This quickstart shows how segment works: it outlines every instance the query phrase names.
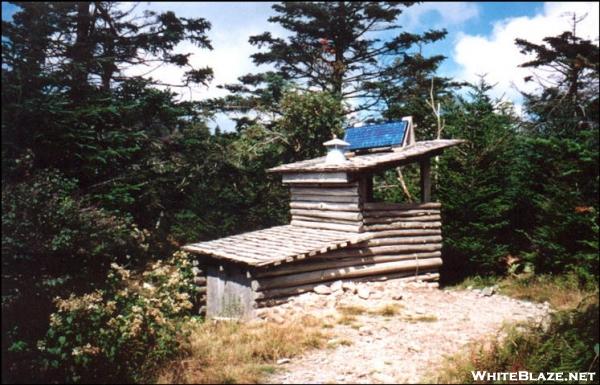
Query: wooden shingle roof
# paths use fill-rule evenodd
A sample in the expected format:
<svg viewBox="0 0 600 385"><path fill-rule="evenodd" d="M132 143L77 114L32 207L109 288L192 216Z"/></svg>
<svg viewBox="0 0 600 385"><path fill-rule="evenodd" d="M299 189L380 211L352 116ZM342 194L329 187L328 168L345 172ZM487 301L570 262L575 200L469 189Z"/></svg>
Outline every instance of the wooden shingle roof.
<svg viewBox="0 0 600 385"><path fill-rule="evenodd" d="M355 172L388 167L393 167L411 162L423 157L439 155L445 148L457 145L465 141L461 140L439 139L441 140L423 141L417 142L409 146L392 148L391 151L371 153L362 155L347 154L348 162L336 164L325 163L325 156L279 166L269 169L268 172L275 173L319 172Z"/></svg>
<svg viewBox="0 0 600 385"><path fill-rule="evenodd" d="M214 258L256 266L278 265L285 262L290 262L341 248L370 239L375 235L371 233L351 233L343 231L314 229L291 225L285 225L231 236L210 241L191 244L184 246L183 249L189 252L207 255Z"/></svg>

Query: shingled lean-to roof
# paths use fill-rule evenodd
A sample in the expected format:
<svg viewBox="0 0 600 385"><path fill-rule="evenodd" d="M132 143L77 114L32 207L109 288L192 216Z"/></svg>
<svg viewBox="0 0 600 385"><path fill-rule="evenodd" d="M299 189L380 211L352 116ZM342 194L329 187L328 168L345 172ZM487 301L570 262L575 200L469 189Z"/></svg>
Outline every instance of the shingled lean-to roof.
<svg viewBox="0 0 600 385"><path fill-rule="evenodd" d="M278 265L285 262L290 262L341 248L370 239L375 235L371 233L351 233L343 231L314 229L290 225L285 225L236 235L214 240L186 245L183 249L190 252L208 255L214 258L236 262L258 267L270 265Z"/></svg>
<svg viewBox="0 0 600 385"><path fill-rule="evenodd" d="M435 156L441 152L446 148L457 145L464 142L464 140L446 139L421 141L405 147L394 147L391 151L370 153L362 155L358 155L351 153L347 154L347 162L337 164L325 163L325 157L320 157L308 160L282 165L269 169L268 172L275 173L300 172L332 172L345 171L352 172L385 167L390 167L411 162L417 160L422 157Z"/></svg>

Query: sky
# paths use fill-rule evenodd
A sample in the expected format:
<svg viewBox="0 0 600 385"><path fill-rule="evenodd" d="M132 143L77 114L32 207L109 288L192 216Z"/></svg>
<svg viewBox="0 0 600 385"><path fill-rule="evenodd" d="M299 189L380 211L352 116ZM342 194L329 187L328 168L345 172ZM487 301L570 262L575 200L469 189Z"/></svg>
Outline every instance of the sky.
<svg viewBox="0 0 600 385"><path fill-rule="evenodd" d="M424 47L424 54L441 54L447 57L439 71L439 75L472 82L478 80L478 76L486 74L487 81L496 85L493 94L514 102L518 110L522 101L519 91L531 91L534 84L522 82L530 70L517 67L528 59L518 51L514 43L515 38L522 38L539 44L543 37L556 35L570 28L570 16L574 11L577 16L588 15L579 25L577 35L598 42L599 16L598 2L425 2L408 8L399 17L397 21L407 32L420 32L430 29L445 28L449 32L444 40ZM199 49L188 43L182 43L175 49L180 52L192 52L191 63L199 67L209 66L213 68L215 78L209 87L198 86L190 90L182 91L181 98L199 100L226 94L216 85L236 82L237 76L263 71L265 67L255 67L249 56L258 50L248 43L248 37L267 31L278 37L287 37L286 31L277 25L267 21L274 13L269 2L144 2L139 4L138 9L150 9L156 11L173 11L176 15L186 17L202 17L213 23L208 35L215 50ZM163 66L152 72L151 76L167 83L178 81L183 71L175 67ZM212 124L226 130L232 128L233 123L224 116L218 116ZM2 2L2 20L11 18L16 6ZM130 74L148 72L148 67L130 71Z"/></svg>

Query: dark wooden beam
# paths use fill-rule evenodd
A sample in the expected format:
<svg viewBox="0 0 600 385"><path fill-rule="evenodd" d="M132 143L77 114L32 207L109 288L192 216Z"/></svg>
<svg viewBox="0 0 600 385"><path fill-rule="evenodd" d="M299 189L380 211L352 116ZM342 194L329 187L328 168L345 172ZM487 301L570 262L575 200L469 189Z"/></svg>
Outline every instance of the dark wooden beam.
<svg viewBox="0 0 600 385"><path fill-rule="evenodd" d="M369 202L373 202L373 175L369 173L360 174L359 181L359 190L360 200L362 203Z"/></svg>
<svg viewBox="0 0 600 385"><path fill-rule="evenodd" d="M421 203L431 202L431 169L430 158L428 157L420 160L420 176L421 198Z"/></svg>

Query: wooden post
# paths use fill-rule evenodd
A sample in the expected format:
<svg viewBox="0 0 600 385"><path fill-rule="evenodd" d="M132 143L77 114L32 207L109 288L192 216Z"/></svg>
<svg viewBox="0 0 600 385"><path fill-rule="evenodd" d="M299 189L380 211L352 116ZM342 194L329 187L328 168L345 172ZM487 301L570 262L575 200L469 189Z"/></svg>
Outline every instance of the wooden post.
<svg viewBox="0 0 600 385"><path fill-rule="evenodd" d="M363 174L360 179L359 186L359 191L360 199L361 203L373 202L373 174Z"/></svg>
<svg viewBox="0 0 600 385"><path fill-rule="evenodd" d="M373 176L374 175L370 174L365 177L366 187L366 194L365 199L366 197L366 202L372 202L373 200Z"/></svg>
<svg viewBox="0 0 600 385"><path fill-rule="evenodd" d="M430 158L428 157L420 161L420 174L421 196L421 202L424 203L431 201L431 180L430 169L431 171Z"/></svg>

